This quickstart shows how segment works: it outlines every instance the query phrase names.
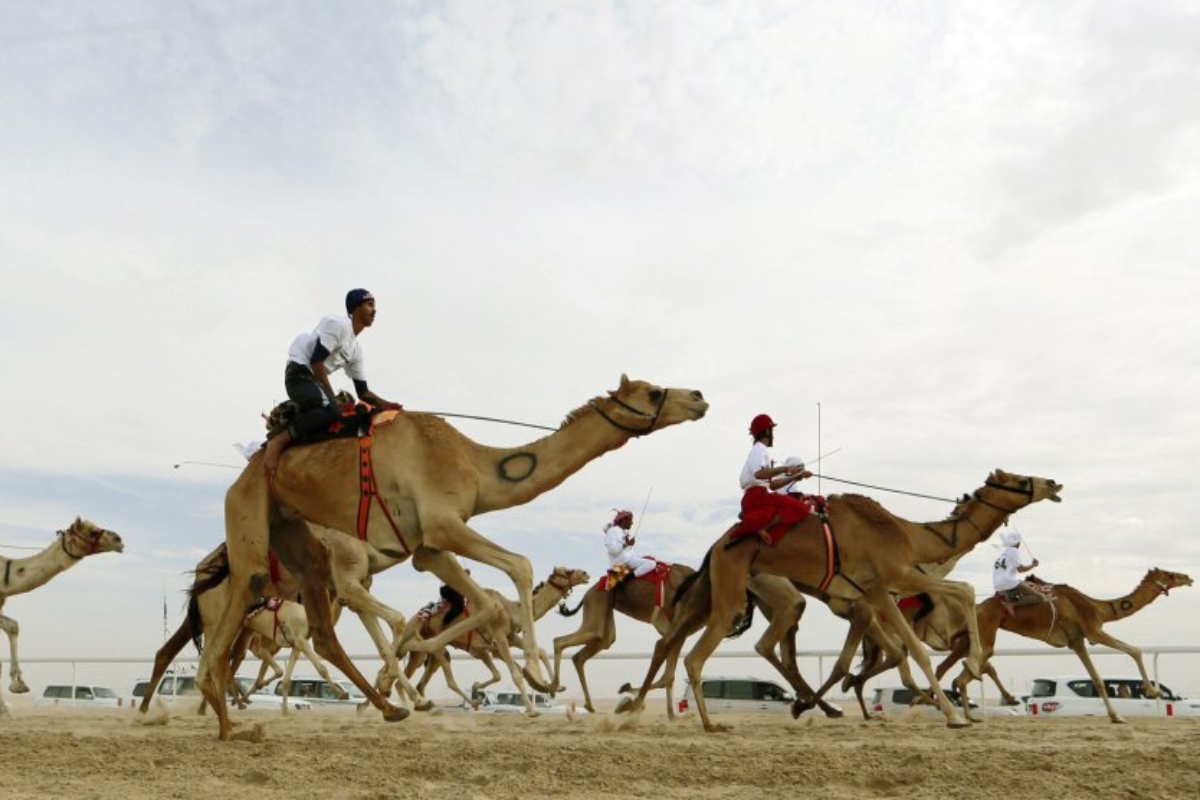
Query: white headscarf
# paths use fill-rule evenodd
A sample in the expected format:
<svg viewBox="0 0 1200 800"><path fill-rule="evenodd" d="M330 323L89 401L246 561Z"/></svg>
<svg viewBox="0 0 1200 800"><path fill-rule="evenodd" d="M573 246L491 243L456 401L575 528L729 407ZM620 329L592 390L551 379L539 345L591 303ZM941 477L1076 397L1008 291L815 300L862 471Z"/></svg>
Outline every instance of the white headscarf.
<svg viewBox="0 0 1200 800"><path fill-rule="evenodd" d="M784 465L790 467L799 466L802 470L804 467L804 461L802 457L795 455L791 455L786 458Z"/></svg>
<svg viewBox="0 0 1200 800"><path fill-rule="evenodd" d="M1003 535L1002 540L1005 547L1019 547L1022 541L1022 538L1019 532L1013 529L1009 529Z"/></svg>

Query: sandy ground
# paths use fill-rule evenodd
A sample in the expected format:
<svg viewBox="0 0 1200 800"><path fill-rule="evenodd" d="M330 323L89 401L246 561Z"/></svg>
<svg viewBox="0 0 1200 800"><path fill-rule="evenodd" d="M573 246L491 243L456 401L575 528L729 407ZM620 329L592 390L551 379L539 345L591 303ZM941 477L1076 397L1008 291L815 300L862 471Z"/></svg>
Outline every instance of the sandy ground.
<svg viewBox="0 0 1200 800"><path fill-rule="evenodd" d="M253 796L299 798L610 798L615 797L752 799L814 796L824 798L1200 798L1200 719L1132 720L1124 726L1097 719L1051 721L1032 717L992 719L964 730L951 730L935 719L917 718L868 723L849 716L840 720L749 714L720 718L734 726L732 732L706 735L692 715L670 724L660 706L635 717L605 713L573 717L476 714L444 711L415 715L400 723L384 723L376 713L329 708L283 716L267 711L237 713L239 741L217 742L214 719L177 711L161 713L162 725L136 724L133 711L14 708L12 718L0 721L0 740L6 764L0 798L240 798Z"/></svg>

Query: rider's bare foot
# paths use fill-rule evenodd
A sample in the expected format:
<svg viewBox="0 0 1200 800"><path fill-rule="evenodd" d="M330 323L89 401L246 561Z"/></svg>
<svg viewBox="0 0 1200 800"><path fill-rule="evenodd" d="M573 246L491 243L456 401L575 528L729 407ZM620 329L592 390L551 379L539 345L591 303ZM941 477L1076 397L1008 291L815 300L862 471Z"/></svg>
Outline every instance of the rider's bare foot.
<svg viewBox="0 0 1200 800"><path fill-rule="evenodd" d="M264 467L269 477L274 477L278 468L281 457L283 451L291 441L291 435L286 429L270 439L269 439L265 447L264 458Z"/></svg>

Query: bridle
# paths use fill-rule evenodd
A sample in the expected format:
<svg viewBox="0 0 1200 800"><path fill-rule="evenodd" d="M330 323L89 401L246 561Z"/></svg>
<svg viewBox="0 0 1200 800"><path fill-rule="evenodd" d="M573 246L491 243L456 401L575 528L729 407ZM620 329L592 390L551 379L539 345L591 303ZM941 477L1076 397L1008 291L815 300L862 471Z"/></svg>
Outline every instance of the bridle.
<svg viewBox="0 0 1200 800"><path fill-rule="evenodd" d="M635 437L647 434L654 430L666 402L670 389L663 387L661 397L652 415L636 408L623 401L614 393L610 393L608 398L619 407L641 419L649 419L646 427L642 429L634 428L623 424L607 414L599 404L600 398L593 398L588 404L606 421L618 429Z"/></svg>
<svg viewBox="0 0 1200 800"><path fill-rule="evenodd" d="M1028 486L1012 487L987 479L983 488L990 488L1022 495L1032 501L1033 495L1032 481L1027 478L1021 481ZM982 496L982 489L978 489L973 492L972 497L982 504L1007 515L1015 513L1029 503L1024 503L1016 508L1008 509L989 501Z"/></svg>
<svg viewBox="0 0 1200 800"><path fill-rule="evenodd" d="M102 529L95 529L95 538L90 539L77 531L74 527L65 530L61 530L57 532L60 538L60 543L63 550L69 557L75 560L80 560L89 555L94 555L97 551L99 541L103 534L108 532ZM67 544L68 537L82 540L87 546L87 551L81 554L73 553Z"/></svg>
<svg viewBox="0 0 1200 800"><path fill-rule="evenodd" d="M565 578L565 585L556 582L556 579L564 579L558 573L554 573L547 581L548 585L556 589L562 593L562 600L570 596L574 588L571 584L569 578Z"/></svg>

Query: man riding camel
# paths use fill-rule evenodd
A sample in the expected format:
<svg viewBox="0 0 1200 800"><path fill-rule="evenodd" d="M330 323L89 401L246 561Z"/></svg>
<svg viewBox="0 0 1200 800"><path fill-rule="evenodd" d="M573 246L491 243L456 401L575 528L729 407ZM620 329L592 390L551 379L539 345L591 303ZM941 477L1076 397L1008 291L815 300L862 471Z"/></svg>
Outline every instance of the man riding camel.
<svg viewBox="0 0 1200 800"><path fill-rule="evenodd" d="M620 566L631 571L634 577L640 577L654 570L657 562L652 559L634 555L632 549L636 541L630 532L633 522L633 513L627 510L619 510L611 522L604 526L605 546L608 554L610 571Z"/></svg>
<svg viewBox="0 0 1200 800"><path fill-rule="evenodd" d="M804 519L812 510L812 506L798 497L777 491L813 474L800 465L775 467L769 449L773 444L774 421L766 414L758 414L751 422L749 432L753 439L753 445L741 471L740 483L744 492L741 504L741 527L746 533L755 532L765 544L774 544L768 529L778 523L794 524Z"/></svg>
<svg viewBox="0 0 1200 800"><path fill-rule="evenodd" d="M285 374L285 388L289 398L298 406L299 413L285 429L268 440L265 450L264 465L268 475L274 475L284 449L292 442L327 428L339 418L341 410L330 382L330 374L343 368L352 381L359 399L379 408L401 410L401 405L383 399L368 388L361 347L357 340L358 335L373 324L376 313L375 299L367 289L357 288L347 293L345 300L346 315L332 315L324 317L313 331L299 334L291 343Z"/></svg>
<svg viewBox="0 0 1200 800"><path fill-rule="evenodd" d="M1031 564L1022 565L1019 547L1023 539L1018 531L1011 529L1005 531L1002 537L1004 548L994 563L993 574L993 583L995 592L1007 604L1016 604L1027 603L1035 599L1040 601L1044 599L1041 593L1029 589L1018 574L1027 572L1037 567L1040 563L1033 557Z"/></svg>

